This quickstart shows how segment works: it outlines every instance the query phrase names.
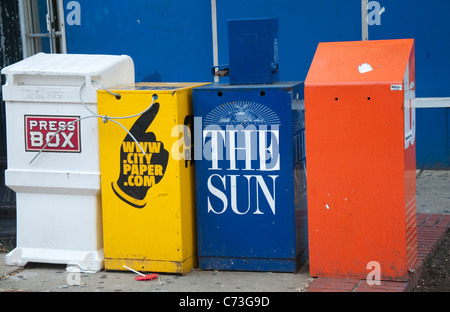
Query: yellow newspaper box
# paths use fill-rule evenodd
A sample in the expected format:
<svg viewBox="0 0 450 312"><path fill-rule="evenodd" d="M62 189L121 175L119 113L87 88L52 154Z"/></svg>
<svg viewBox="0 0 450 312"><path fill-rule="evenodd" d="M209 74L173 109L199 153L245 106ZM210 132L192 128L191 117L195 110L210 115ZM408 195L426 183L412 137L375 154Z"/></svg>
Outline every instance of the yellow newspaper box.
<svg viewBox="0 0 450 312"><path fill-rule="evenodd" d="M99 121L102 209L105 269L110 270L125 270L124 265L135 270L186 274L197 265L197 257L194 171L191 145L193 135L192 89L205 83L139 83L108 90L118 95L112 94L106 90L98 90L98 114L105 117Z"/></svg>

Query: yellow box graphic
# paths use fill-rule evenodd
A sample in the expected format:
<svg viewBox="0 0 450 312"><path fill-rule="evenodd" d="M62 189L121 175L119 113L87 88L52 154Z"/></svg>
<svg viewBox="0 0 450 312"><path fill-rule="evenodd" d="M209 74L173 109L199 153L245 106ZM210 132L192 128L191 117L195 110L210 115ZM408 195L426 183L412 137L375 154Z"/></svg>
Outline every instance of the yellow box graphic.
<svg viewBox="0 0 450 312"><path fill-rule="evenodd" d="M120 100L105 90L98 90L98 114L112 119L103 118L99 123L103 233L105 260L105 268L111 270L124 270L123 265L138 271L179 273L184 275L197 265L197 256L194 171L192 155L193 131L192 88L206 83L138 83L109 90L120 95ZM130 118L120 118L126 116L135 116ZM124 130L121 125L129 131Z"/></svg>

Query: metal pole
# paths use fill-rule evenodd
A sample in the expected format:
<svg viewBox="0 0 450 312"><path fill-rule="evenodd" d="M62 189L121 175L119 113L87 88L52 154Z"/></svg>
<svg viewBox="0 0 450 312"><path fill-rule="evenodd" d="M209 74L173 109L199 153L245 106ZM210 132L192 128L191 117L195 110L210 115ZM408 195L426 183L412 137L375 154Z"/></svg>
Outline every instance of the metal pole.
<svg viewBox="0 0 450 312"><path fill-rule="evenodd" d="M212 31L213 51L213 64L217 71L217 66L219 65L218 56L218 49L217 28L217 17L216 0L211 0L211 4L212 24ZM219 82L219 78L218 76L214 76L214 82L217 83Z"/></svg>
<svg viewBox="0 0 450 312"><path fill-rule="evenodd" d="M368 40L368 0L361 0L361 15L362 33L362 40Z"/></svg>

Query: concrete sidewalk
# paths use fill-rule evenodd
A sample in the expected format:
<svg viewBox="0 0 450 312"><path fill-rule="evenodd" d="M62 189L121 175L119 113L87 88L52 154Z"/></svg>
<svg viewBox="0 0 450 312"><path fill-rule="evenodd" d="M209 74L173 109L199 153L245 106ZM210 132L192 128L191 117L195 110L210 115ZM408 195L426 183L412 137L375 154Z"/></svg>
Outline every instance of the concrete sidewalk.
<svg viewBox="0 0 450 312"><path fill-rule="evenodd" d="M204 271L196 269L184 276L160 273L157 279L150 281L135 281L136 274L128 271L101 271L95 274L75 273L66 272L66 265L42 264L29 264L24 268L20 267L6 266L4 262L4 254L0 254L0 291L63 292L290 292L313 291L354 291L361 285L360 291L370 291L358 280L325 280L310 278L308 263L302 266L297 273L248 272L218 271ZM450 171L417 171L417 197L418 227L435 228L438 223L440 228L447 228L450 215ZM430 254L444 232L435 232L435 239L430 242L434 246L424 246L419 252L425 260ZM414 286L412 281L408 287L396 287L386 287L381 291L407 291ZM320 288L320 283L330 283L338 286L334 288ZM420 274L415 274L418 281Z"/></svg>

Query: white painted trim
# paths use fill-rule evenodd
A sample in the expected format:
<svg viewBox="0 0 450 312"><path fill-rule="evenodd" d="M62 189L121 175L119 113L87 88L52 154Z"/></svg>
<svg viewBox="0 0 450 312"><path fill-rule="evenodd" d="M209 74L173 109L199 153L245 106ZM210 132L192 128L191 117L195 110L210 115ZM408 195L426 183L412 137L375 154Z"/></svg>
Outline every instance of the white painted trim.
<svg viewBox="0 0 450 312"><path fill-rule="evenodd" d="M22 48L22 57L23 59L27 58L27 51L28 47L26 37L25 20L24 9L23 4L24 6L23 0L19 0L18 2L19 12L19 16L21 32Z"/></svg>
<svg viewBox="0 0 450 312"><path fill-rule="evenodd" d="M219 64L218 63L218 49L217 28L217 13L216 0L211 0L211 7L212 25L213 55L213 67L214 65L216 69ZM219 78L218 76L214 76L214 82L219 82Z"/></svg>
<svg viewBox="0 0 450 312"><path fill-rule="evenodd" d="M415 98L415 99L414 103L416 108L450 108L450 97L426 97L424 98Z"/></svg>
<svg viewBox="0 0 450 312"><path fill-rule="evenodd" d="M48 37L50 40L51 53L55 53L56 40L60 40L60 49L59 53L67 53L65 27L63 0L57 0L57 5L53 14L58 16L60 23L60 31L54 31L54 40L52 40L52 31L47 29L47 32L38 32L35 26L38 21L34 18L34 24L32 24L33 19L31 17L36 15L36 7L32 5L30 0L18 0L20 25L21 29L22 42L23 58L24 59L42 51L42 47L39 41L33 39L37 37ZM51 1L47 0L47 16L50 16L52 12L50 12L52 8L49 7Z"/></svg>
<svg viewBox="0 0 450 312"><path fill-rule="evenodd" d="M59 21L60 23L61 39L60 43L61 47L61 53L66 54L67 52L66 36L65 29L65 22L64 9L63 0L58 0L57 7L58 13L57 11Z"/></svg>

